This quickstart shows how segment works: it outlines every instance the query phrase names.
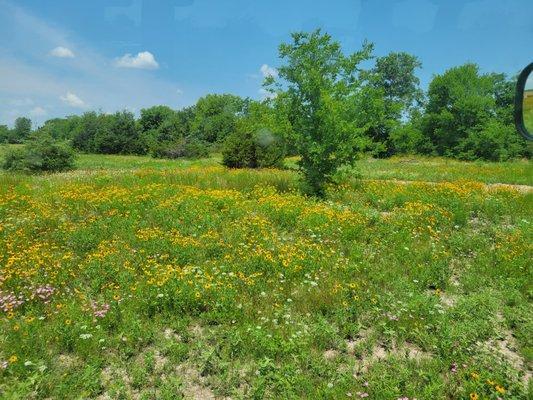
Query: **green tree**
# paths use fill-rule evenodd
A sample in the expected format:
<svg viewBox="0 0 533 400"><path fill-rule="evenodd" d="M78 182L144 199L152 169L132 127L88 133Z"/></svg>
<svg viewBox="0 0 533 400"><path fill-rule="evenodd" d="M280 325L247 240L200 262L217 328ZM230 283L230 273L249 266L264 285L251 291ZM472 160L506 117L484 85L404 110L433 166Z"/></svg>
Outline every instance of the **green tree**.
<svg viewBox="0 0 533 400"><path fill-rule="evenodd" d="M161 125L175 114L174 110L167 106L159 105L160 106L155 106L141 110L139 121L140 128L142 132L146 132L151 130L155 130L159 129Z"/></svg>
<svg viewBox="0 0 533 400"><path fill-rule="evenodd" d="M504 73L497 74L492 74L493 82L493 90L495 101L497 117L501 123L508 125L514 125L514 102L516 83L517 78L508 78Z"/></svg>
<svg viewBox="0 0 533 400"><path fill-rule="evenodd" d="M249 101L244 115L237 121L235 131L226 137L222 151L223 159L223 164L231 168L264 168L279 167L282 165L285 155L285 146L281 136L281 132L288 127L280 122L280 115L270 105L265 102Z"/></svg>
<svg viewBox="0 0 533 400"><path fill-rule="evenodd" d="M493 160L500 160L527 154L526 140L510 134L512 126L512 106L513 102L512 83L503 74L480 74L477 64L466 64L446 70L444 74L435 76L429 86L427 103L422 123L422 131L431 145L431 152L440 155L470 159L479 158ZM502 151L506 146L509 151Z"/></svg>
<svg viewBox="0 0 533 400"><path fill-rule="evenodd" d="M444 74L435 76L429 85L428 98L423 126L423 132L430 141L434 152L439 155L450 156L458 156L458 143L468 136L469 131L484 124L495 114L496 103L493 94L494 89L493 78L489 75L480 75L478 66L474 64L466 64L446 70Z"/></svg>
<svg viewBox="0 0 533 400"><path fill-rule="evenodd" d="M192 126L195 116L195 106L185 108L174 113L161 124L158 129L158 142L165 142L172 141L189 136L190 136L192 131Z"/></svg>
<svg viewBox="0 0 533 400"><path fill-rule="evenodd" d="M98 130L94 138L94 144L96 152L107 154L141 154L145 152L145 147L138 130L135 119L134 114L128 111L121 111L114 114L103 116L107 123L106 129Z"/></svg>
<svg viewBox="0 0 533 400"><path fill-rule="evenodd" d="M94 112L85 112L80 118L79 122L76 127L72 140L72 146L77 149L83 152L97 152L95 141L95 137L102 137L107 135L108 125L108 120L105 115Z"/></svg>
<svg viewBox="0 0 533 400"><path fill-rule="evenodd" d="M383 57L378 57L374 67L371 71L371 79L374 87L381 90L385 101L384 105L385 109L383 121L370 131L369 135L380 144L382 151L380 155L390 155L395 151L394 146L390 139L391 132L399 129L405 132L407 131L401 128L403 120L418 109L423 97L423 93L419 86L420 82L415 73L422 65L416 56L403 52L392 52Z"/></svg>
<svg viewBox="0 0 533 400"><path fill-rule="evenodd" d="M10 131L7 125L0 125L0 143L7 143L10 136Z"/></svg>
<svg viewBox="0 0 533 400"><path fill-rule="evenodd" d="M48 135L54 139L59 140L72 140L77 130L78 126L80 122L80 116L73 116L69 116L65 118L56 118L45 121L45 122L37 131L39 134Z"/></svg>
<svg viewBox="0 0 533 400"><path fill-rule="evenodd" d="M293 142L301 158L299 164L309 191L317 195L323 195L326 182L330 181L337 169L344 164L353 164L359 152L369 147L371 141L364 135L371 123L365 120L364 104L370 103L369 109L373 109L376 99L372 91L363 92L364 80L359 71L359 64L364 61L370 59L373 45L365 43L360 51L349 55L343 54L339 43L332 40L331 36L317 30L310 33L292 33L292 43L281 44L279 48L280 58L286 63L278 69L280 78L276 83L274 77L266 78L265 86L271 91L277 93L276 102L281 103L278 107L288 110L291 129L286 132L287 140ZM371 98L362 99L363 93L368 94Z"/></svg>
<svg viewBox="0 0 533 400"><path fill-rule="evenodd" d="M27 139L30 135L32 130L32 123L30 119L25 117L20 117L15 120L15 125L13 130L11 130L11 134L8 139L10 143L21 143Z"/></svg>
<svg viewBox="0 0 533 400"><path fill-rule="evenodd" d="M197 139L211 143L220 143L231 133L235 130L235 125L239 115L243 112L246 102L238 96L227 94L210 94L199 99L196 105L196 110L194 118L192 122L192 133Z"/></svg>

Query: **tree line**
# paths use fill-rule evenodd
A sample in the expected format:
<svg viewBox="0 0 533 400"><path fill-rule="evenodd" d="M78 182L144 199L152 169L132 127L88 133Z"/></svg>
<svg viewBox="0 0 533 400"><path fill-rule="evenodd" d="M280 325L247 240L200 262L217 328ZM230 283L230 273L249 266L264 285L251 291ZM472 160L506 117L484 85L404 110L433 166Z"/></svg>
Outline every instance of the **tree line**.
<svg viewBox="0 0 533 400"><path fill-rule="evenodd" d="M417 71L423 66L416 56L403 52L394 52L378 58L373 55L373 44L365 42L354 54L344 54L339 43L326 33L318 31L294 33L290 42L281 44L279 50L281 64L276 73L265 78L264 87L268 94L267 99L258 101L229 94L210 94L199 99L195 105L178 110L162 105L142 109L138 117L126 110L110 114L91 111L84 114L48 120L33 132L29 118L18 118L13 129L0 125L0 142L21 143L33 135L45 135L59 141L67 141L80 152L111 154L150 154L156 157L202 157L213 151L221 151L226 165L233 167L266 167L279 165L286 155L300 155L300 168L313 192L320 192L323 185L340 165L349 164L362 153L384 158L397 154L413 154L434 155L470 160L478 159L500 161L521 157L531 157L531 148L515 131L513 124L513 106L515 78L499 73L482 73L476 64L470 63L451 68L434 76L425 92L421 89Z"/></svg>

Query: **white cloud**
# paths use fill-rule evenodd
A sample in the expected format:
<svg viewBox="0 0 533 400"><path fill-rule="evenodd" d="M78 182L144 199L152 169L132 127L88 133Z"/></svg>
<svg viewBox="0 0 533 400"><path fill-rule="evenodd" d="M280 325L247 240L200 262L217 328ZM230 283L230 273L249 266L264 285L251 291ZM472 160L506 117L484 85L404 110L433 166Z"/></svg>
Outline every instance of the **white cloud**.
<svg viewBox="0 0 533 400"><path fill-rule="evenodd" d="M5 0L0 0L0 25L8 32L19 32L11 40L1 44L0 65L0 124L12 125L16 117L29 114L31 110L39 105L47 111L48 115L40 117L31 117L34 123L39 124L52 117L60 117L72 114L73 110L82 110L93 108L108 112L129 108L138 110L158 104L167 104L174 108L190 105L195 98L194 88L179 96L175 90L179 87L176 83L151 74L139 74L136 69L110 68L110 60L75 36L76 46L70 41L74 35L56 26L52 27L47 21L29 14L23 9ZM52 49L59 43L68 49L76 49L75 58L69 60L69 73L49 67L48 63L43 63L43 49ZM69 92L75 95L82 103L68 97ZM21 58L12 55L22 53Z"/></svg>
<svg viewBox="0 0 533 400"><path fill-rule="evenodd" d="M260 71L266 79L268 77L272 77L276 78L278 75L278 71L274 68L266 64L264 64L260 67Z"/></svg>
<svg viewBox="0 0 533 400"><path fill-rule="evenodd" d="M177 90L176 88L176 92L178 95L182 95L184 93L183 90L182 90L178 88Z"/></svg>
<svg viewBox="0 0 533 400"><path fill-rule="evenodd" d="M50 55L60 58L74 58L75 56L73 52L68 48L60 46L59 46L50 51Z"/></svg>
<svg viewBox="0 0 533 400"><path fill-rule="evenodd" d="M132 54L127 54L115 60L115 66L123 68L149 69L159 69L159 64L155 59L152 53L146 51L140 52L135 56L130 55Z"/></svg>
<svg viewBox="0 0 533 400"><path fill-rule="evenodd" d="M48 114L46 110L43 108L39 106L38 106L36 107L35 107L29 112L30 116L35 117L40 117L44 116Z"/></svg>
<svg viewBox="0 0 533 400"><path fill-rule="evenodd" d="M77 108L84 108L86 103L82 100L75 94L71 92L67 92L67 94L63 96L60 96L60 99L67 105Z"/></svg>

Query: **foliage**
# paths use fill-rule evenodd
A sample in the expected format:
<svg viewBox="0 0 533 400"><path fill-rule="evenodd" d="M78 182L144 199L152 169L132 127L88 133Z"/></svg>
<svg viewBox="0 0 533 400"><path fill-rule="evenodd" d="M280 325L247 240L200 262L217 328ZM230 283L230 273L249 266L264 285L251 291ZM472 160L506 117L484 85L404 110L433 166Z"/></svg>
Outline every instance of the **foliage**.
<svg viewBox="0 0 533 400"><path fill-rule="evenodd" d="M7 125L0 125L0 143L7 143L10 135L10 131Z"/></svg>
<svg viewBox="0 0 533 400"><path fill-rule="evenodd" d="M365 97L365 104L372 104L375 99L373 92L368 91L363 94L361 90L363 83L358 73L358 65L371 57L372 45L365 43L359 52L346 56L342 53L339 42L332 41L332 37L317 30L311 33L292 33L292 42L279 45L279 56L286 63L279 68L279 80L275 86L274 77L268 78L265 85L278 94L276 101L288 109L289 120L292 128L287 134L286 140L293 142L301 158L299 165L309 189L313 194L323 195L325 185L340 165L353 163L359 152L366 149L369 141L363 136L370 123L360 120L357 108L363 106L362 98Z"/></svg>
<svg viewBox="0 0 533 400"><path fill-rule="evenodd" d="M91 152L107 154L143 154L147 152L147 143L141 135L136 123L133 113L127 111L123 111L110 115L92 112L88 112L82 115L78 124L72 142L74 148L86 152Z"/></svg>
<svg viewBox="0 0 533 400"><path fill-rule="evenodd" d="M257 168L258 166L256 152L256 139L253 132L246 130L244 131L237 131L227 137L222 148L222 164L230 168Z"/></svg>
<svg viewBox="0 0 533 400"><path fill-rule="evenodd" d="M144 109L142 109L140 113L140 117L138 121L140 128L142 132L159 129L163 123L174 115L176 112L169 107L163 105L159 105Z"/></svg>
<svg viewBox="0 0 533 400"><path fill-rule="evenodd" d="M512 134L510 125L512 101L511 86L502 75L488 74L480 74L478 66L474 64L467 64L447 70L444 74L435 76L430 84L428 94L428 101L422 125L422 129L426 139L431 145L431 152L440 155L464 158L481 158L495 160L518 156L526 152L525 141ZM481 148L484 144L490 146L486 151ZM478 139L475 135L481 135ZM508 151L502 149L507 147Z"/></svg>
<svg viewBox="0 0 533 400"><path fill-rule="evenodd" d="M191 124L192 134L199 139L211 143L221 143L230 133L234 132L237 119L242 112L245 106L245 101L237 96L229 94L210 94L199 99L196 104L194 118Z"/></svg>
<svg viewBox="0 0 533 400"><path fill-rule="evenodd" d="M30 119L25 117L20 117L15 120L14 128L10 131L10 135L8 137L8 143L23 143L30 136L32 129L32 123Z"/></svg>
<svg viewBox="0 0 533 400"><path fill-rule="evenodd" d="M80 123L81 117L73 115L75 116L69 116L65 118L56 118L48 120L38 129L35 131L39 133L37 134L48 135L54 139L63 141L67 140L71 140L74 132L76 132Z"/></svg>
<svg viewBox="0 0 533 400"><path fill-rule="evenodd" d="M193 159L207 157L209 153L207 144L191 137L184 137L171 141L167 141L160 144L155 147L152 152L153 157L173 159L178 158L186 158Z"/></svg>
<svg viewBox="0 0 533 400"><path fill-rule="evenodd" d="M531 148L524 139L512 134L515 78L499 73L481 73L478 66L472 63L451 68L433 77L426 94L421 89L417 73L422 65L416 56L403 52L392 52L371 62L373 45L366 43L355 54L345 55L333 37L318 31L293 34L291 43L282 44L278 51L283 64L278 73L272 74L265 79L266 101L260 102L230 94L209 94L199 99L195 105L178 110L162 105L142 109L138 120L128 111L106 114L99 112L88 112L82 115L48 120L36 132L60 140L69 140L75 149L88 153L123 154L153 154L159 157L187 156L199 157L205 154L206 144L211 152L219 152L224 148L228 165L279 166L282 154L299 157L299 166L309 193L321 195L337 169L343 165L348 169L362 153L378 157L387 157L396 154L415 154L436 155L461 159L504 160L510 158L531 157ZM22 116L16 120L14 129L0 125L0 143L23 143L31 133L31 120ZM248 147L237 149L240 139ZM274 138L275 146L262 145ZM529 111L525 117L528 124L532 121Z"/></svg>
<svg viewBox="0 0 533 400"><path fill-rule="evenodd" d="M282 140L282 133L284 129L289 129L287 125L283 125L277 112L268 103L250 102L247 108L246 113L237 123L235 132L227 137L222 148L223 164L231 168L269 168L282 166L285 153L285 146Z"/></svg>
<svg viewBox="0 0 533 400"><path fill-rule="evenodd" d="M479 128L468 130L468 136L459 142L457 158L467 160L475 160L480 159L494 161L504 161L525 155L524 139L518 135L513 125L506 125L497 120L492 119Z"/></svg>
<svg viewBox="0 0 533 400"><path fill-rule="evenodd" d="M107 129L105 115L94 112L85 112L80 118L79 124L73 134L72 140L72 144L74 148L83 152L96 152L95 138L104 134L99 132Z"/></svg>
<svg viewBox="0 0 533 400"><path fill-rule="evenodd" d="M66 144L58 142L49 136L41 134L33 137L22 147L11 149L5 156L3 166L4 169L10 171L33 172L57 172L69 170L74 168L74 152Z"/></svg>
<svg viewBox="0 0 533 400"><path fill-rule="evenodd" d="M375 65L370 72L370 78L374 87L382 92L378 95L384 99L384 110L382 120L367 132L374 140L382 145L375 154L379 155L391 155L395 149L390 137L393 131L398 129L402 119L410 117L412 113L416 111L421 103L423 95L419 86L420 82L415 73L422 65L417 57L404 52L392 52L387 55L376 59Z"/></svg>
<svg viewBox="0 0 533 400"><path fill-rule="evenodd" d="M193 131L192 124L195 117L195 107L188 107L174 113L161 124L158 129L158 142L163 142L172 141L189 136L193 136L192 133ZM196 139L201 140L198 135L194 135Z"/></svg>

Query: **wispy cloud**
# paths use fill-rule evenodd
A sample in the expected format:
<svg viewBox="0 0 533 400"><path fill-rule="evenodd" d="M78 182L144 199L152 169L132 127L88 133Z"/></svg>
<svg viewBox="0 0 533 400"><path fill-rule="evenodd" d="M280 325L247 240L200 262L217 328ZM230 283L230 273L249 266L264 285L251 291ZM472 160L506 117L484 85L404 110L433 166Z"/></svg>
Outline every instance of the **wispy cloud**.
<svg viewBox="0 0 533 400"><path fill-rule="evenodd" d="M60 58L74 58L75 56L73 52L73 51L68 48L61 46L59 46L50 51L50 55Z"/></svg>
<svg viewBox="0 0 533 400"><path fill-rule="evenodd" d="M29 115L32 117L42 117L47 115L48 114L46 110L43 108L39 106L36 107L34 107L31 111L30 109Z"/></svg>
<svg viewBox="0 0 533 400"><path fill-rule="evenodd" d="M267 78L268 77L272 77L276 78L278 75L278 71L274 68L266 64L263 64L260 68L260 72L262 73L263 77Z"/></svg>
<svg viewBox="0 0 533 400"><path fill-rule="evenodd" d="M152 53L145 51L144 52L140 52L135 56L127 54L115 60L115 66L123 68L146 69L158 69L159 65Z"/></svg>
<svg viewBox="0 0 533 400"><path fill-rule="evenodd" d="M71 92L67 92L67 94L62 96L60 96L60 100L67 105L71 107L78 108L85 108L85 102L82 100L75 94Z"/></svg>
<svg viewBox="0 0 533 400"><path fill-rule="evenodd" d="M154 74L139 73L138 69L109 68L115 60L106 57L74 35L48 23L44 19L36 17L12 2L0 0L0 24L8 31L23 32L23 35L14 35L12 41L3 41L0 56L0 102L0 124L12 124L16 117L31 115L35 125L39 125L47 118L69 115L76 109L95 108L107 113L126 108L138 110L157 104L167 104L173 108L188 104L188 96L180 95L176 92L176 83L160 78ZM68 65L57 69L57 63L51 59L50 49L55 49L59 43L66 49L75 49L75 57L70 59ZM138 60L136 65L153 68L158 64L153 55L146 57L142 51L140 59L136 56L129 56ZM34 110L40 104L47 114Z"/></svg>

